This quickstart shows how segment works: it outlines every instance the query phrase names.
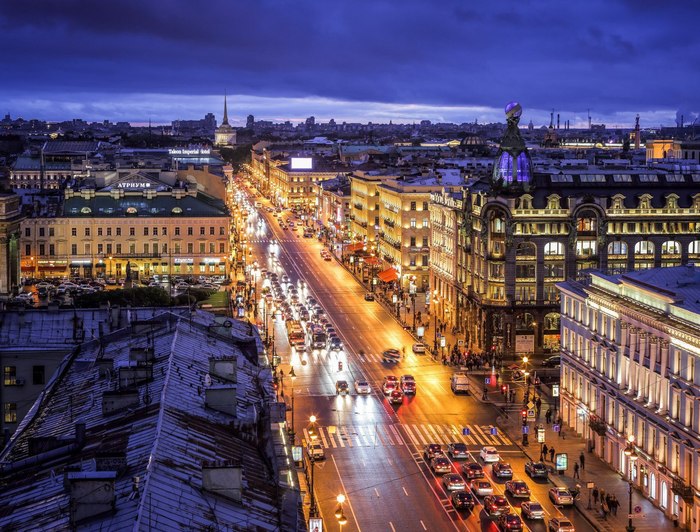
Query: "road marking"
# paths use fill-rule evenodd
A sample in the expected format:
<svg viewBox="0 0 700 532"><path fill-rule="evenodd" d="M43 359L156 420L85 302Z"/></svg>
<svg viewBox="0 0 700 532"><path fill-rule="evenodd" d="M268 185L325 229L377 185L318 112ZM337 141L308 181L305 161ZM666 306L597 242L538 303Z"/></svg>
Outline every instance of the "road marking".
<svg viewBox="0 0 700 532"><path fill-rule="evenodd" d="M408 493L405 487L402 486L402 488L406 496L408 496Z"/></svg>
<svg viewBox="0 0 700 532"><path fill-rule="evenodd" d="M402 441L397 429L395 425L389 425L390 433L394 433L393 434L397 445L400 445ZM390 434L389 435L389 439L391 440ZM393 442L390 444L394 445Z"/></svg>
<svg viewBox="0 0 700 532"><path fill-rule="evenodd" d="M423 529L427 531L427 528L422 520L420 520L420 524L422 525Z"/></svg>
<svg viewBox="0 0 700 532"><path fill-rule="evenodd" d="M318 431L322 441L324 447L328 448L328 443L324 434L324 432L319 426L319 430ZM330 434L329 437L330 439Z"/></svg>
<svg viewBox="0 0 700 532"><path fill-rule="evenodd" d="M396 532L396 530L392 522L390 520L389 524L390 526L392 531L395 532Z"/></svg>
<svg viewBox="0 0 700 532"><path fill-rule="evenodd" d="M377 498L380 498L380 494L378 490L379 489L375 487L375 489L374 487Z"/></svg>
<svg viewBox="0 0 700 532"><path fill-rule="evenodd" d="M358 532L361 532L361 528L358 521L353 509L352 503L346 489L341 475L338 468L335 458L331 455L332 460L342 488L344 493L346 497L346 501L351 511L354 520L357 525Z"/></svg>
<svg viewBox="0 0 700 532"><path fill-rule="evenodd" d="M330 442L332 447L336 449L337 445L334 438L333 438L330 430L328 430L329 435L328 438ZM336 434L337 432L337 426L336 428Z"/></svg>

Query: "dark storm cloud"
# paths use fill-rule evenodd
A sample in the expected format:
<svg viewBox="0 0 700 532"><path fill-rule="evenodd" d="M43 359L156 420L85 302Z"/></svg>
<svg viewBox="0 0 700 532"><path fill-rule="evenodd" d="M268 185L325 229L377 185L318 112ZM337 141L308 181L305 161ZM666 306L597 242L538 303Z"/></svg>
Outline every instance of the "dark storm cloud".
<svg viewBox="0 0 700 532"><path fill-rule="evenodd" d="M499 107L511 99L520 99L526 108L581 113L593 107L600 116L620 112L668 110L672 118L677 108L698 109L699 71L691 66L700 54L699 38L690 23L700 11L697 3L689 0L663 5L646 0L591 0L575 2L521 0L508 2L449 0L339 0L328 2L305 0L116 1L42 0L32 2L7 0L0 6L0 44L6 81L0 89L0 100L48 100L59 95L67 101L74 92L110 95L118 106L119 94L213 95L224 92L257 97L295 98L314 97L345 101L444 106Z"/></svg>

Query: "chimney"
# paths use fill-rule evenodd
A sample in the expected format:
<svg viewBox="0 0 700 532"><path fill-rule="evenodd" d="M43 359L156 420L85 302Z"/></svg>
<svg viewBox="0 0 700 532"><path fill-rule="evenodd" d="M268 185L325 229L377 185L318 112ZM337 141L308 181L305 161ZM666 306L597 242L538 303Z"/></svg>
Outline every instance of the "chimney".
<svg viewBox="0 0 700 532"><path fill-rule="evenodd" d="M212 462L203 462L202 467L202 485L203 489L209 492L240 503L242 499L242 468L239 464L235 464L231 461L214 461Z"/></svg>
<svg viewBox="0 0 700 532"><path fill-rule="evenodd" d="M205 389L205 405L214 410L234 416L236 416L237 396L237 389L236 385L215 385Z"/></svg>
<svg viewBox="0 0 700 532"><path fill-rule="evenodd" d="M67 472L64 483L67 483L70 499L70 523L74 527L90 519L115 512L116 506L115 489L116 471L100 471L98 472Z"/></svg>
<svg viewBox="0 0 700 532"><path fill-rule="evenodd" d="M219 357L215 358L209 358L209 374L232 383L237 383L237 357Z"/></svg>

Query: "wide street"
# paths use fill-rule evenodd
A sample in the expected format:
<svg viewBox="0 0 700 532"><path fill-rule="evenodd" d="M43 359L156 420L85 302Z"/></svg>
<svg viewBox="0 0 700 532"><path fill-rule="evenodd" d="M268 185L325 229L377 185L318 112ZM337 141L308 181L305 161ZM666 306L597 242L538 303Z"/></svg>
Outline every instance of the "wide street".
<svg viewBox="0 0 700 532"><path fill-rule="evenodd" d="M525 530L544 530L550 517L564 514L581 531L594 530L573 508L559 509L548 500L547 491L552 485L546 480L533 481L523 472L527 457L496 425L497 410L471 396L456 396L451 392L449 382L453 369L434 362L430 356L413 354L411 347L415 341L379 303L364 300L365 291L336 260L326 261L320 256L321 244L317 239L302 238L301 231L282 230L273 215L260 209L249 217L248 245L260 269L288 274L292 283L302 282L302 293L318 300L344 343L340 354L325 352L300 356L287 344L284 322L278 316L274 325L277 353L282 357L283 389L287 403L294 396L294 426L298 443L308 440L309 416L316 416L318 434L326 457L312 465L316 499L326 530L341 530L335 516L337 494L345 494L343 509L348 522L341 528L345 531L497 530L496 521L488 518L480 503L472 512L456 512L442 484L442 476L434 474L422 456L425 444L463 442L469 447L468 461L480 462L479 451L485 444L495 446L502 459L512 465L515 479L525 480L532 491L531 499L541 503L548 515L545 521L525 522ZM385 375L413 374L417 383L417 395L404 397L401 405L389 405L381 389ZM406 355L398 364L382 363L381 352L388 348L405 349ZM352 387L356 379L366 379L373 389L370 395L358 395ZM487 478L493 485L495 494L504 494L504 482L494 479L490 466L483 465ZM351 395L336 396L335 383L341 378L350 383ZM512 513L520 513L519 502L509 497ZM463 460L452 460L452 471L459 473ZM296 375L293 384L288 375L292 366Z"/></svg>

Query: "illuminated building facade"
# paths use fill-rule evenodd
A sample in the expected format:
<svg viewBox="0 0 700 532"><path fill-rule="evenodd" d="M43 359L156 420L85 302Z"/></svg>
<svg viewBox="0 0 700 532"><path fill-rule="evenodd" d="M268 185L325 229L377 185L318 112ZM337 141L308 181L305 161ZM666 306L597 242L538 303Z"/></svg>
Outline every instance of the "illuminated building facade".
<svg viewBox="0 0 700 532"><path fill-rule="evenodd" d="M700 304L700 270L691 265L668 268L658 268L608 276L594 272L587 283L571 281L560 283L562 336L561 349L561 414L563 421L588 440L593 452L617 471L671 518L677 519L686 530L695 530L700 514L697 498L700 491L700 467L697 451L700 447L700 370ZM626 448L632 439L636 460L631 460Z"/></svg>
<svg viewBox="0 0 700 532"><path fill-rule="evenodd" d="M517 107L510 110L507 129L497 156L491 178L471 185L465 196L465 216L458 242L457 306L464 309L462 326L467 344L479 349L500 351L510 356L556 351L559 346L559 297L556 283L573 278L580 278L595 269L610 273L680 265L700 259L700 167L657 164L653 166L634 167L627 165L543 167L535 172L517 126Z"/></svg>
<svg viewBox="0 0 700 532"><path fill-rule="evenodd" d="M124 277L129 263L132 279L157 275L227 275L229 271L230 249L229 213L224 202L202 193L180 181L171 184L155 179L152 174L135 171L122 174L102 188L86 186L66 189L62 203L56 212L42 210L21 223L20 249L22 274L27 277L60 277L68 275L87 277Z"/></svg>

